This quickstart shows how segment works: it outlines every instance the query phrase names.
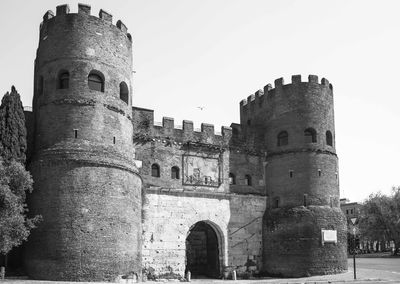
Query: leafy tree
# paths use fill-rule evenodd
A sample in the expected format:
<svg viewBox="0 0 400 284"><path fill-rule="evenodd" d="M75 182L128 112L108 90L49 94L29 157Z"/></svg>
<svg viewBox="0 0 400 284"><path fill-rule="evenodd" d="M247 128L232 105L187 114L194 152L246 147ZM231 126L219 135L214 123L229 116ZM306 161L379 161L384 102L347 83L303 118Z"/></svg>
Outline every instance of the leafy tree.
<svg viewBox="0 0 400 284"><path fill-rule="evenodd" d="M28 218L26 214L28 210L25 202L26 200L26 191L31 192L33 189L33 181L29 172L25 170L24 166L20 163L13 161L7 163L3 162L0 157L0 254L6 255L12 248L19 245L26 240L30 232L40 220L41 216L36 216L32 218Z"/></svg>
<svg viewBox="0 0 400 284"><path fill-rule="evenodd" d="M372 194L368 198L363 205L359 221L359 227L362 235L372 240L394 241L395 245L395 254L398 254L400 249L400 187L393 187L391 195L384 195L380 193Z"/></svg>
<svg viewBox="0 0 400 284"><path fill-rule="evenodd" d="M31 192L33 188L33 181L29 172L25 170L24 165L26 158L25 152L27 147L25 120L22 104L19 95L14 86L12 86L11 93L7 92L3 97L0 107L0 255L6 256L11 249L19 245L28 238L30 232L40 220L41 216L36 216L32 218L27 218L26 192Z"/></svg>
<svg viewBox="0 0 400 284"><path fill-rule="evenodd" d="M19 95L14 86L12 86L11 93L8 92L3 96L0 108L0 155L5 162L14 159L24 164L26 159L26 154L25 154L27 146L26 137L26 129L22 103Z"/></svg>

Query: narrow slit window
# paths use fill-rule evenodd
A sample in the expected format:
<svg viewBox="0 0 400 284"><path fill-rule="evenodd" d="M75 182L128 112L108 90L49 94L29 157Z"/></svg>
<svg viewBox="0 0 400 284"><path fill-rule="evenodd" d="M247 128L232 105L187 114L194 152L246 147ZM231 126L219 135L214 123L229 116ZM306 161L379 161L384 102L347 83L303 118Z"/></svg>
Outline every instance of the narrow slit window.
<svg viewBox="0 0 400 284"><path fill-rule="evenodd" d="M280 204L280 198L279 197L275 197L273 200L273 208L279 208Z"/></svg>
<svg viewBox="0 0 400 284"><path fill-rule="evenodd" d="M113 144L116 144L116 137L114 135L113 140Z"/></svg>
<svg viewBox="0 0 400 284"><path fill-rule="evenodd" d="M304 194L303 197L303 204L306 208L307 204L307 194Z"/></svg>
<svg viewBox="0 0 400 284"><path fill-rule="evenodd" d="M63 71L59 74L58 81L58 89L68 89L69 87L69 76L70 78L69 72L65 71Z"/></svg>
<svg viewBox="0 0 400 284"><path fill-rule="evenodd" d="M318 170L318 176L321 177L322 173L322 172L319 168Z"/></svg>
<svg viewBox="0 0 400 284"><path fill-rule="evenodd" d="M231 185L235 185L236 183L235 175L233 173L229 173L229 184Z"/></svg>
<svg viewBox="0 0 400 284"><path fill-rule="evenodd" d="M44 85L44 81L43 76L39 76L38 85L38 94L41 95L43 94L44 88L43 89Z"/></svg>
<svg viewBox="0 0 400 284"><path fill-rule="evenodd" d="M245 184L245 185L249 186L253 185L252 184L251 176L249 175L245 175L245 180L244 178Z"/></svg>
<svg viewBox="0 0 400 284"><path fill-rule="evenodd" d="M292 178L293 178L294 174L294 172L295 171L291 170L289 172L289 177Z"/></svg>
<svg viewBox="0 0 400 284"><path fill-rule="evenodd" d="M78 130L76 129L74 129L74 138L78 138Z"/></svg>

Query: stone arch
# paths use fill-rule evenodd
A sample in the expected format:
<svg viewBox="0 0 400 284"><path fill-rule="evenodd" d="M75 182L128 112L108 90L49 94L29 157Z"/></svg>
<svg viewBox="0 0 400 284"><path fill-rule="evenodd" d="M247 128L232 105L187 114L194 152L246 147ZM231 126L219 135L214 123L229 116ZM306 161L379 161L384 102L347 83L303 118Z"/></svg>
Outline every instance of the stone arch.
<svg viewBox="0 0 400 284"><path fill-rule="evenodd" d="M193 278L204 276L215 278L219 278L222 273L224 264L225 249L225 240L224 235L220 227L215 223L209 220L201 220L193 224L189 229L186 236L186 249L185 263L186 261L185 273L189 270L193 269L193 267L190 267L191 263L188 263L192 260L188 259L192 256L188 256L188 251L190 248L190 238L193 232L199 232L205 230L205 228L211 229L211 230L215 235L216 242L216 247L207 247L206 251L208 254L210 249L215 251L211 251L211 255L206 255L207 259L209 256L211 259L216 256L216 263L212 264L212 267L204 267L205 271L195 271L197 270L191 271ZM206 244L206 246L210 246L210 244ZM206 236L208 241L209 236Z"/></svg>

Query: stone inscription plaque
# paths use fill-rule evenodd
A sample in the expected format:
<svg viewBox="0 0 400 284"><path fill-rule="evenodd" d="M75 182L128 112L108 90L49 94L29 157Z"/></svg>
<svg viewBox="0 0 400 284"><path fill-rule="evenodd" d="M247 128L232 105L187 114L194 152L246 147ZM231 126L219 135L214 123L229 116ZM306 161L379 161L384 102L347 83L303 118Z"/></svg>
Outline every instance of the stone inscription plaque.
<svg viewBox="0 0 400 284"><path fill-rule="evenodd" d="M197 156L185 155L183 158L183 171L184 169L183 184L186 185L199 186L218 187L220 184L220 179L219 160L216 158L210 158Z"/></svg>
<svg viewBox="0 0 400 284"><path fill-rule="evenodd" d="M321 230L322 236L322 244L327 243L337 243L337 231L335 230L323 230L323 229Z"/></svg>

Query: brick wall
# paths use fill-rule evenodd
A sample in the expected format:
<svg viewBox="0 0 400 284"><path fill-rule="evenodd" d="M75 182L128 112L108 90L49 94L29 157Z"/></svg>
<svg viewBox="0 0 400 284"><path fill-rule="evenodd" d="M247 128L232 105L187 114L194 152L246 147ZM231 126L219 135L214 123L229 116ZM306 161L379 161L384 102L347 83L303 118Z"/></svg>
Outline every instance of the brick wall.
<svg viewBox="0 0 400 284"><path fill-rule="evenodd" d="M263 272L270 275L289 277L303 277L312 275L331 274L343 272L347 270L347 228L344 216L339 208L331 208L327 206L314 206L304 207L280 208L267 211L264 217L263 238L263 253L264 261ZM337 234L337 243L328 243L322 244L321 229L330 230L336 230Z"/></svg>
<svg viewBox="0 0 400 284"><path fill-rule="evenodd" d="M82 281L117 280L124 275L141 274L141 181L135 164L132 143L131 105L132 45L130 36L121 22L113 25L111 15L101 10L99 17L90 16L90 6L80 4L78 14L69 14L68 5L58 6L56 17L50 11L45 14L40 30L39 46L35 63L33 111L34 117L34 150L30 167L34 180L35 189L29 199L30 212L43 215L43 220L29 238L24 259L28 275L35 279ZM103 80L103 90L90 89L88 75L93 71ZM127 84L129 92L127 103L120 96L120 85L123 81ZM68 84L61 88L60 74L69 73Z"/></svg>
<svg viewBox="0 0 400 284"><path fill-rule="evenodd" d="M141 268L141 200L140 193L141 181L139 176L134 173L111 166L101 165L101 160L93 163L83 162L82 156L73 160L70 156L68 160L57 160L43 159L32 164L32 173L35 178L35 194L31 195L29 200L30 214L40 214L43 218L37 229L33 230L28 240L25 255L25 266L30 277L34 279L44 279L78 281L89 280L94 281L106 280L113 281L122 275L126 275L133 272L140 276Z"/></svg>

